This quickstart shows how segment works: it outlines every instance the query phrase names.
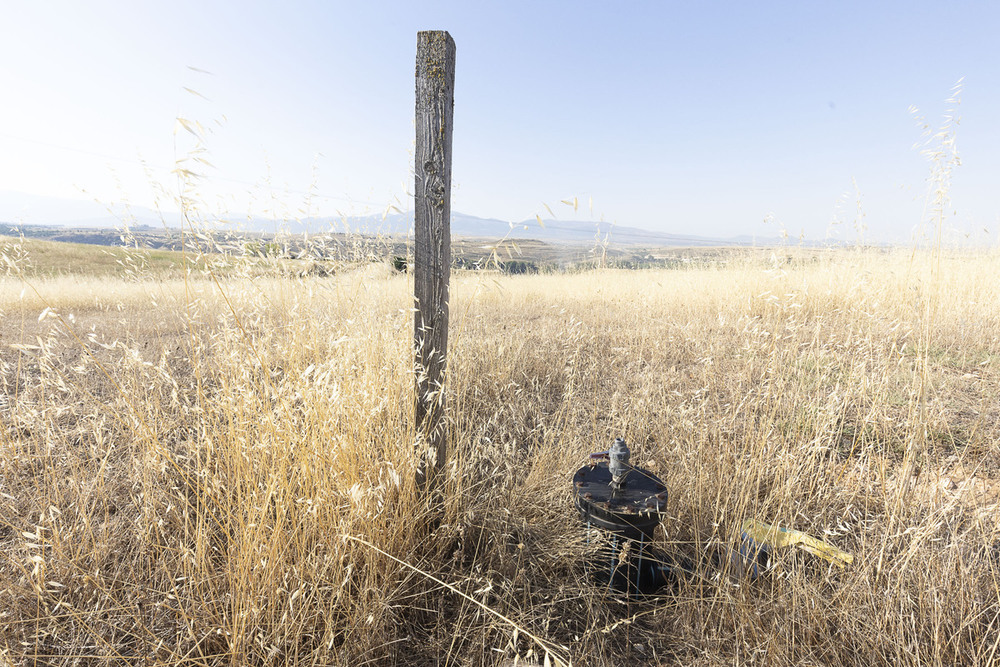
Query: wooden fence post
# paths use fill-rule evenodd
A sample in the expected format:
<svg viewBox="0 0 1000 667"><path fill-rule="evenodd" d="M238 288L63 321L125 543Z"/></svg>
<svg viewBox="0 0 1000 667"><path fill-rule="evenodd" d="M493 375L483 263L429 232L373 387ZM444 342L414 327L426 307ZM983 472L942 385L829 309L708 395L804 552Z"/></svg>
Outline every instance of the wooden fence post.
<svg viewBox="0 0 1000 667"><path fill-rule="evenodd" d="M418 487L426 489L443 466L447 455L447 432L442 418L445 405L444 381L448 333L448 305L451 256L450 239L450 213L452 130L454 96L455 43L447 31L423 31L418 33L416 63L416 91L415 200L414 295L415 299L414 338L416 386L415 419L418 453L420 457L417 473Z"/></svg>

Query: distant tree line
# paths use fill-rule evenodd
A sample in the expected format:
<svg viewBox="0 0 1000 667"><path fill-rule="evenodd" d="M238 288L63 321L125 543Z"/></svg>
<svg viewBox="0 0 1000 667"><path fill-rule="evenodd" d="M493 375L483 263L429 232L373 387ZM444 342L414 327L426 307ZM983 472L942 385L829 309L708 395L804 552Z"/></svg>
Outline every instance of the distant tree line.
<svg viewBox="0 0 1000 667"><path fill-rule="evenodd" d="M558 270L558 265L551 263L541 263L530 260L495 260L489 257L470 258L466 257L458 257L453 259L453 266L460 269L471 270L497 270L505 274L511 275L534 274L542 272L552 272Z"/></svg>

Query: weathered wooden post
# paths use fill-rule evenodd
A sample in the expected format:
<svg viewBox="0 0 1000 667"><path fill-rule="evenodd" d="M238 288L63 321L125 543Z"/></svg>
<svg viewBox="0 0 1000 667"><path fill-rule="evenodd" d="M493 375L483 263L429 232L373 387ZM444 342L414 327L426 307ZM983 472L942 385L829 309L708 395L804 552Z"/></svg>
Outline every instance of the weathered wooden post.
<svg viewBox="0 0 1000 667"><path fill-rule="evenodd" d="M444 381L448 334L448 304L451 255L450 244L450 212L452 129L454 95L455 43L447 31L423 31L418 33L416 63L415 230L414 267L414 295L415 299L414 338L416 382L415 420L419 458L417 485L425 490L443 467L447 452L446 428L442 418L445 405Z"/></svg>

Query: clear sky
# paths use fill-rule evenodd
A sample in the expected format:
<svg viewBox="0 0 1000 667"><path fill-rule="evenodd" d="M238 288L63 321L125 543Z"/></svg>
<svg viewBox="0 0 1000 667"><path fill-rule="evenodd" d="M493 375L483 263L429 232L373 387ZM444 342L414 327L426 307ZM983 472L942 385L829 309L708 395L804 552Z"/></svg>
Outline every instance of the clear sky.
<svg viewBox="0 0 1000 667"><path fill-rule="evenodd" d="M598 219L672 233L724 236L743 234L776 235L782 226L793 236L851 238L859 196L870 239L907 240L922 220L930 163L914 146L922 137L911 104L935 127L941 124L951 89L964 76L957 141L962 164L953 174L951 228L997 240L1000 210L1000 3L922 2L492 2L186 2L6 2L0 30L0 190L149 206L156 182L174 190L170 169L191 147L190 134L173 135L178 114L211 129L206 139L207 179L198 190L206 205L238 214L357 214L410 207L415 43L418 29L448 29L457 43L453 211L518 221L552 210L561 219ZM575 197L581 204L577 213L559 201Z"/></svg>

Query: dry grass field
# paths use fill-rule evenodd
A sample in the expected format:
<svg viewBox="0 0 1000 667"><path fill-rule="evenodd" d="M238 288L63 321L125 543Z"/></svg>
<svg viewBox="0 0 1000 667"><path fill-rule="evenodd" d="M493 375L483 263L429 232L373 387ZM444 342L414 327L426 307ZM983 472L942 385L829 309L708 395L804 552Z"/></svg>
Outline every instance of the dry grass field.
<svg viewBox="0 0 1000 667"><path fill-rule="evenodd" d="M16 275L27 259L8 244L9 274L0 290L0 665L498 665L518 662L589 665L1000 665L1000 256L993 252L836 251L759 253L673 270L518 276L457 272L452 281L448 420L452 448L437 521L414 488L411 281L383 266L348 267L327 278L235 269L215 278L202 271L144 271L139 264L115 274ZM755 582L707 568L653 599L625 599L592 584L585 567L591 550L571 500L571 476L590 452L605 449L617 435L627 438L635 460L663 477L671 494L658 542L668 553L730 543L747 517L806 531L855 555L844 571L801 551L779 552L774 570Z"/></svg>

